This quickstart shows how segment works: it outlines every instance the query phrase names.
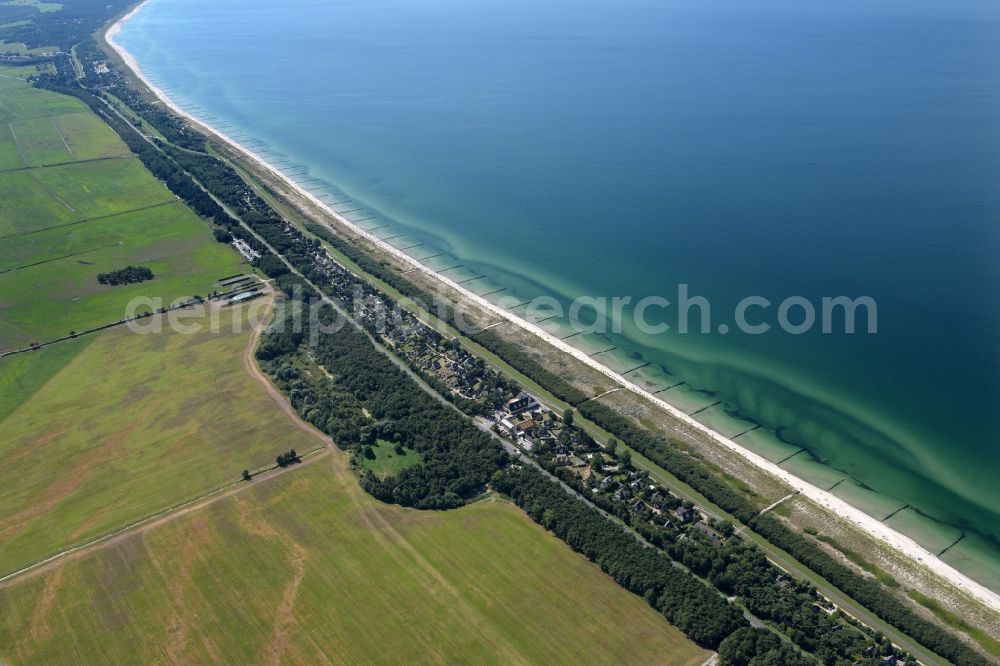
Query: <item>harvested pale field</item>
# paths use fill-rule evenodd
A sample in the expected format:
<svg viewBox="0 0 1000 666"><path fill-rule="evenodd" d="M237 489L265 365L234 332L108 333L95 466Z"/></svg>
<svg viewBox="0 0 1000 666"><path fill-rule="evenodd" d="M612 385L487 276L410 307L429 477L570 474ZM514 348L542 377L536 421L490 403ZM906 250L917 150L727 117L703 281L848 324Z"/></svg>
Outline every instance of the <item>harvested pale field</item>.
<svg viewBox="0 0 1000 666"><path fill-rule="evenodd" d="M700 664L708 657L640 599L628 592L506 502L490 499L450 512L423 512L382 504L366 495L345 468L346 456L339 454L321 462L265 482L177 520L135 534L16 585L0 588L0 657L15 663L66 663L86 660L107 663L326 663L619 663Z"/></svg>

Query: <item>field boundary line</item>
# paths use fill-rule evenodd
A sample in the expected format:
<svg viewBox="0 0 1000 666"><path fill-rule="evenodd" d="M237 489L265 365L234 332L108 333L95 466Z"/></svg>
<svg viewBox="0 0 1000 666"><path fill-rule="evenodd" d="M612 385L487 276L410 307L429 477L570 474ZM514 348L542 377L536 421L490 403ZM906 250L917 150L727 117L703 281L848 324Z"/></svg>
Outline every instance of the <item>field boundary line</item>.
<svg viewBox="0 0 1000 666"><path fill-rule="evenodd" d="M0 175L10 173L42 169L103 161L114 160L139 159L133 153L132 155L108 156L78 160L72 160L41 165L26 165L22 167L4 169L0 169Z"/></svg>
<svg viewBox="0 0 1000 666"><path fill-rule="evenodd" d="M11 135L15 142L16 148L18 152L19 156L26 167L28 167L28 161L25 156L22 148L13 126L13 121L8 121L8 128Z"/></svg>
<svg viewBox="0 0 1000 666"><path fill-rule="evenodd" d="M25 269L59 261L70 258L95 252L115 246L124 245L123 241L114 243L66 255L11 268L10 269L0 270L0 275L14 272Z"/></svg>
<svg viewBox="0 0 1000 666"><path fill-rule="evenodd" d="M123 537L142 528L163 522L231 496L255 484L239 479L214 488L207 492L156 512L80 544L63 550L0 577L0 587L8 587L14 579L33 572L40 572L62 559L82 551L88 550L114 539ZM309 465L331 454L331 450L325 445L310 450L299 457L310 460L283 468L273 465L254 471L251 476L267 475L261 481L267 481L289 472Z"/></svg>
<svg viewBox="0 0 1000 666"><path fill-rule="evenodd" d="M155 204L131 209L116 213L87 218L60 225L56 225L19 233L11 234L0 236L0 240L25 236L95 221L100 221L132 213L175 204L179 203L176 198ZM53 197L57 199L61 201L58 197Z"/></svg>
<svg viewBox="0 0 1000 666"><path fill-rule="evenodd" d="M162 308L154 312L150 312L117 321L104 324L55 339L21 348L0 352L0 359L19 354L40 350L58 343L77 338L89 334L105 330L158 315L162 315L169 312L187 308L196 304L222 297L218 296L198 300L192 299L176 305Z"/></svg>
<svg viewBox="0 0 1000 666"><path fill-rule="evenodd" d="M59 116L55 116L50 119L50 123L56 131L70 155L75 158L76 156L74 152L68 143L65 136L57 125L56 120Z"/></svg>

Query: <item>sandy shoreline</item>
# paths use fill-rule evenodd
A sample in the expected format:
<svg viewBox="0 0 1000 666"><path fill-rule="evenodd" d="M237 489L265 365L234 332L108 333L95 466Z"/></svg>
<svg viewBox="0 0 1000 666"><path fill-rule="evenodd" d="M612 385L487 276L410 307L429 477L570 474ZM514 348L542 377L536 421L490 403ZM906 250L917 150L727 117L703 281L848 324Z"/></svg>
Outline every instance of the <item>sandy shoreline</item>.
<svg viewBox="0 0 1000 666"><path fill-rule="evenodd" d="M145 76L137 60L113 40L123 27L143 6L143 1L106 30L105 39L140 80L166 105L177 114L188 119L244 154L306 199L360 236L409 265L455 290L469 300L493 314L516 325L605 375L621 386L651 402L681 421L738 454L748 462L776 477L837 516L852 523L971 595L995 611L1000 613L1000 595L943 562L911 538L896 531L832 494L795 476L766 459L709 428L695 419L591 358L584 352L568 345L536 325L526 321L468 290L447 277L438 273L346 219L317 197L306 191L262 157L204 121L184 111Z"/></svg>

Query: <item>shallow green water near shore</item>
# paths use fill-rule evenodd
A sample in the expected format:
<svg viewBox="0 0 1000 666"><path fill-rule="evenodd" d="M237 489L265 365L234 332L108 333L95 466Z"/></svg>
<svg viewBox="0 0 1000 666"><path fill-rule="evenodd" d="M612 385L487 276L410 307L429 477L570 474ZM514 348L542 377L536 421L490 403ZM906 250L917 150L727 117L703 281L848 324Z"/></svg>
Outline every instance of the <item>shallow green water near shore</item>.
<svg viewBox="0 0 1000 666"><path fill-rule="evenodd" d="M566 339L714 428L880 518L908 504L889 523L937 552L967 533L944 557L995 588L1000 587L1000 446L998 442L1000 247L1000 8L988 2L658 2L431 2L291 0L287 2L151 0L118 38L152 77L192 110L286 154L284 167L327 182L346 215L481 294L525 300L546 293L565 303L578 296L662 296L676 304L679 283L711 301L711 333L645 334L627 317L621 334ZM747 335L736 331L734 313L739 300L755 294L772 300L773 308L754 310L751 319L777 325L776 304L798 295L819 306L822 296L872 296L878 303L878 333L825 333ZM677 324L677 309L650 308L649 322ZM545 323L564 336L574 332L555 318Z"/></svg>

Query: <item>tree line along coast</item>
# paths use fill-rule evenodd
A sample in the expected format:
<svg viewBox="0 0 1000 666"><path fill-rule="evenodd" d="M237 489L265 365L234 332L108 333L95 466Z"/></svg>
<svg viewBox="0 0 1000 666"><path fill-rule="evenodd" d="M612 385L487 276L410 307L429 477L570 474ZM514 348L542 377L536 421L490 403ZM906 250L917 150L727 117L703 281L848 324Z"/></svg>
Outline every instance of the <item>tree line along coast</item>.
<svg viewBox="0 0 1000 666"><path fill-rule="evenodd" d="M343 280L349 280L350 272L330 276L330 267L337 264L323 248L324 243L371 270L372 274L406 296L423 303L435 302L433 296L391 271L370 260L344 240L315 226L304 231L289 223L255 192L232 167L205 151L204 138L180 118L164 112L161 105L137 101L137 114L166 137L174 136L184 147L172 145L170 141L144 142L158 155L149 161L161 169L181 191L191 196L190 205L236 238L242 239L262 255L259 263L289 293L307 294L313 290L335 295L346 306L353 306L354 293L346 293ZM756 516L760 510L705 465L663 438L634 426L605 406L589 400L567 383L559 381L538 362L496 343L488 331L471 337L542 386L573 405L578 405L580 412L693 487L739 520L786 550L791 550L826 577L836 577L842 590L858 580L847 594L862 595L861 603L917 641L953 661L975 663L980 655L936 625L922 618L893 597L881 594L877 580L872 588L867 577L861 577L770 515ZM430 468L427 459L387 483L394 488L400 488ZM447 496L446 504L455 501L438 483L436 501ZM125 97L143 99L139 93L120 91ZM148 119L140 110L146 106L155 109ZM393 496L383 489L381 499ZM195 177L185 186L185 175ZM456 394L448 390L445 394L456 400ZM457 473L456 479L464 479L464 473ZM199 185L213 194L209 197ZM127 85L121 77L118 85Z"/></svg>

